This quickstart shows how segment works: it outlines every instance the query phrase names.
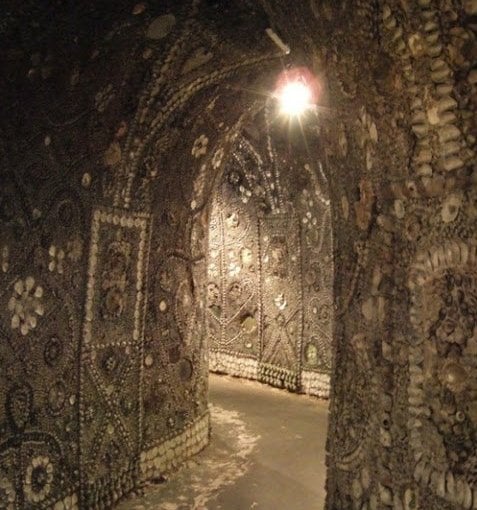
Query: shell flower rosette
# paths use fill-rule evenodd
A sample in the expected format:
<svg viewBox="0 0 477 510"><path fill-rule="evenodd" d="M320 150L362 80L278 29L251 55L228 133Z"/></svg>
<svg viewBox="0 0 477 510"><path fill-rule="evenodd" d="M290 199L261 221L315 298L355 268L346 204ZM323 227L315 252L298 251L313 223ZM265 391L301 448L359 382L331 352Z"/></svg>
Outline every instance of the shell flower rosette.
<svg viewBox="0 0 477 510"><path fill-rule="evenodd" d="M23 486L25 497L28 502L35 503L39 503L45 500L51 492L54 475L54 470L53 465L47 456L35 456L31 461L27 468Z"/></svg>
<svg viewBox="0 0 477 510"><path fill-rule="evenodd" d="M31 330L36 329L38 318L44 316L44 306L42 300L44 292L42 287L36 284L35 280L31 275L23 279L18 279L14 285L13 292L8 304L8 310L12 313L11 322L11 329L19 329L21 334L25 337Z"/></svg>
<svg viewBox="0 0 477 510"><path fill-rule="evenodd" d="M13 484L4 476L0 474L0 510L14 510L15 506L15 498L16 500L15 490Z"/></svg>
<svg viewBox="0 0 477 510"><path fill-rule="evenodd" d="M202 133L195 141L192 148L191 153L193 157L198 158L206 154L207 150L208 142L208 138L203 134Z"/></svg>

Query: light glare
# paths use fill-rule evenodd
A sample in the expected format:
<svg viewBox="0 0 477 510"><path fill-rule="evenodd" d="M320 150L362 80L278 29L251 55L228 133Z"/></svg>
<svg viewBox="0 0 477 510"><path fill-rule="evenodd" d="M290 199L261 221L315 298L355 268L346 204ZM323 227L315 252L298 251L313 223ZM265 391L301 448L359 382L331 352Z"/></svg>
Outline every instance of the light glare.
<svg viewBox="0 0 477 510"><path fill-rule="evenodd" d="M312 91L306 84L300 81L296 81L287 83L280 92L278 99L279 99L282 113L290 116L297 117L303 114L310 106L312 102Z"/></svg>

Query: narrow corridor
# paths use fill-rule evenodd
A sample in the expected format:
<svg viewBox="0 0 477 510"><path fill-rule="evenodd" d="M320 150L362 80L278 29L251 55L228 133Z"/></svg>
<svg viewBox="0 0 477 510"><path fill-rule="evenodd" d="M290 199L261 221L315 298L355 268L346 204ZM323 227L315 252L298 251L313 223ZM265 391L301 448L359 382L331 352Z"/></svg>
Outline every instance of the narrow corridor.
<svg viewBox="0 0 477 510"><path fill-rule="evenodd" d="M123 501L118 508L126 510L321 510L324 506L325 469L324 465L328 404L315 398L293 394L253 382L210 374L210 396L213 431L210 446L192 460L180 471L171 475L167 483L151 484L145 487L143 495Z"/></svg>

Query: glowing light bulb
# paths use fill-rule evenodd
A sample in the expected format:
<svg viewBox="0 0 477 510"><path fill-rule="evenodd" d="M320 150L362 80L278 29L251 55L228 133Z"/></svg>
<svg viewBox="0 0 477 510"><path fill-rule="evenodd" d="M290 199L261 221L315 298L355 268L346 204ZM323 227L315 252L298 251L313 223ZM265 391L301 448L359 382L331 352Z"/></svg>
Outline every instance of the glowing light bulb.
<svg viewBox="0 0 477 510"><path fill-rule="evenodd" d="M275 88L274 96L277 101L281 114L290 118L299 118L309 110L315 109L321 97L322 86L319 80L310 70L305 67L294 67L296 68L285 69L278 75Z"/></svg>
<svg viewBox="0 0 477 510"><path fill-rule="evenodd" d="M294 81L285 84L278 96L282 113L290 116L297 117L301 115L311 106L313 97L312 91L306 84L301 81Z"/></svg>

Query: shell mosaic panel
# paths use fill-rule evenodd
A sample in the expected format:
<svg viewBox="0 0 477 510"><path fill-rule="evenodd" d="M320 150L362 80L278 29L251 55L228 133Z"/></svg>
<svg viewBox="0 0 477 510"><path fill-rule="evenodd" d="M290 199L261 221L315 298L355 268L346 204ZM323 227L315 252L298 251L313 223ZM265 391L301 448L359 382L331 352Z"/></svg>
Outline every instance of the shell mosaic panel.
<svg viewBox="0 0 477 510"><path fill-rule="evenodd" d="M211 354L209 366L211 370L254 378L293 390L326 396L329 390L329 374L331 370L332 290L333 273L330 204L325 191L323 178L307 164L293 170L301 175L297 182L288 182L288 174L274 161L278 159L271 139L266 147L241 136L225 166L220 185L213 198L208 235L207 326ZM318 374L302 385L299 378L302 369ZM265 112L264 129L267 133L267 117ZM252 360L257 368L251 370ZM295 307L290 316L290 305Z"/></svg>
<svg viewBox="0 0 477 510"><path fill-rule="evenodd" d="M133 487L138 453L141 446L142 422L142 404L143 334L142 329L144 310L145 280L150 230L150 222L147 215L139 213L119 212L107 209L97 209L93 212L83 335L81 385L81 470L85 477L92 472L106 487L118 473L125 478L127 486Z"/></svg>

